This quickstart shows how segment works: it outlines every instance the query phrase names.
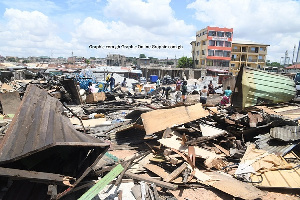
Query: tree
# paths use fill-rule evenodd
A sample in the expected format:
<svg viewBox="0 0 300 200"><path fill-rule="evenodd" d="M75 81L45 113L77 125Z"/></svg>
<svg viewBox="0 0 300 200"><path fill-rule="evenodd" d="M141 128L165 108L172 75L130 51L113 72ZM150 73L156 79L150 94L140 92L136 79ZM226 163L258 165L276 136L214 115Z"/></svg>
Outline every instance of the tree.
<svg viewBox="0 0 300 200"><path fill-rule="evenodd" d="M191 58L187 58L186 56L184 57L179 58L178 62L178 66L176 67L183 68L192 68L193 66L193 60Z"/></svg>
<svg viewBox="0 0 300 200"><path fill-rule="evenodd" d="M140 53L139 58L146 58L145 54L141 54Z"/></svg>

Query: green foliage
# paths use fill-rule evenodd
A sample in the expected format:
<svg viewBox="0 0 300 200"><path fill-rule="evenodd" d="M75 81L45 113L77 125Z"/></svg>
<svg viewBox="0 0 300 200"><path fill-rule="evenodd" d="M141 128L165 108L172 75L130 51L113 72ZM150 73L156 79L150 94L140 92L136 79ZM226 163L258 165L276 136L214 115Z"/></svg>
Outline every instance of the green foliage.
<svg viewBox="0 0 300 200"><path fill-rule="evenodd" d="M17 62L17 61L14 57L10 57L6 59L8 60L6 61L13 62Z"/></svg>
<svg viewBox="0 0 300 200"><path fill-rule="evenodd" d="M179 58L178 62L178 66L176 67L181 68L192 68L193 66L193 62L192 58L187 58L186 56L184 57Z"/></svg>
<svg viewBox="0 0 300 200"><path fill-rule="evenodd" d="M145 54L141 54L140 53L139 58L146 58L146 55Z"/></svg>
<svg viewBox="0 0 300 200"><path fill-rule="evenodd" d="M283 66L279 63L277 62L270 62L270 60L267 60L266 65L267 66L277 67L281 67Z"/></svg>

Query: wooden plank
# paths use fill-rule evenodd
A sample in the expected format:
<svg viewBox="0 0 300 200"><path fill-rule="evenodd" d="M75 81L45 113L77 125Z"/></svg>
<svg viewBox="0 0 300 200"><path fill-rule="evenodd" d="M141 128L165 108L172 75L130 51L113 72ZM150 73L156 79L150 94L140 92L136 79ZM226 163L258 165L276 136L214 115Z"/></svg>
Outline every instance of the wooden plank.
<svg viewBox="0 0 300 200"><path fill-rule="evenodd" d="M260 187L282 188L292 188L299 189L300 187L300 177L298 172L294 169L289 169L291 170L281 170L264 172L262 175L262 179L263 179L261 183L254 184L257 186ZM261 180L260 176L252 175L251 177L253 182L257 182L260 180Z"/></svg>
<svg viewBox="0 0 300 200"><path fill-rule="evenodd" d="M173 127L182 124L196 120L209 115L209 111L203 109L202 105L201 103L190 106L183 106L170 109L164 109L156 110L145 113L144 112L141 116L146 132L147 136L157 132L164 130L169 127Z"/></svg>
<svg viewBox="0 0 300 200"><path fill-rule="evenodd" d="M118 164L114 169L107 174L98 182L91 188L78 199L81 200L90 200L94 198L101 190L115 178L121 173L124 169L121 164Z"/></svg>
<svg viewBox="0 0 300 200"><path fill-rule="evenodd" d="M153 183L158 186L173 190L177 189L178 187L178 186L173 184L162 181L157 180L152 178L144 177L146 176L131 173L127 171L125 174L125 176L138 180L144 181L149 183Z"/></svg>
<svg viewBox="0 0 300 200"><path fill-rule="evenodd" d="M175 179L182 171L186 169L188 165L185 163L182 164L182 165L175 170L164 179L164 181L169 182Z"/></svg>
<svg viewBox="0 0 300 200"><path fill-rule="evenodd" d="M242 182L228 175L225 175L221 173L215 172L206 172L206 174L210 176L213 179L203 182L203 183L210 186L222 191L235 197L238 197L244 199L256 199L261 197L265 195L266 193L258 189L252 185L251 184Z"/></svg>
<svg viewBox="0 0 300 200"><path fill-rule="evenodd" d="M216 147L221 151L227 156L230 156L230 152L219 145L215 144L213 145Z"/></svg>
<svg viewBox="0 0 300 200"><path fill-rule="evenodd" d="M169 173L167 172L162 168L156 165L152 164L146 164L144 167L154 173L161 177L161 178L166 179L169 175Z"/></svg>
<svg viewBox="0 0 300 200"><path fill-rule="evenodd" d="M71 180L75 180L74 178L58 174L49 173L32 171L22 170L17 169L7 168L0 167L0 176L9 177L15 179L28 179L32 181L41 182L46 182L53 181L57 183L57 184L66 185L71 185L69 181Z"/></svg>

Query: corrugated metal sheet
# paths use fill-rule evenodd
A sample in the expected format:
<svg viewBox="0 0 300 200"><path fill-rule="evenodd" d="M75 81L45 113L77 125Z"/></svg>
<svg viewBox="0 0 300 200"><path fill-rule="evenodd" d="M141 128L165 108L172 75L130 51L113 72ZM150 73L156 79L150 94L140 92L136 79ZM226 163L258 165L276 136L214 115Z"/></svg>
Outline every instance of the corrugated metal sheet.
<svg viewBox="0 0 300 200"><path fill-rule="evenodd" d="M283 156L293 149L294 147L298 145L297 143L293 144L289 144L281 142L281 143L272 144L270 141L272 138L270 134L263 134L265 135L261 135L254 137L258 139L255 142L255 143L259 149L262 149L267 151L270 153L274 153L274 154Z"/></svg>
<svg viewBox="0 0 300 200"><path fill-rule="evenodd" d="M270 130L270 133L271 137L279 139L285 141L292 141L299 140L300 138L300 127L298 126L287 126L283 127L275 127Z"/></svg>
<svg viewBox="0 0 300 200"><path fill-rule="evenodd" d="M19 109L12 121L0 145L0 164L17 160L54 146L68 146L97 147L104 148L108 146L108 144L102 143L99 139L86 135L75 130L69 119L66 116L62 115L63 109L62 103L55 98L50 96L46 91L33 85L29 85L23 99Z"/></svg>
<svg viewBox="0 0 300 200"><path fill-rule="evenodd" d="M236 87L238 91L237 93L233 94L232 101L234 106L243 108L252 106L257 105L263 103L274 103L285 102L289 101L295 97L296 91L294 81L289 78L284 76L250 68L241 68L237 78Z"/></svg>

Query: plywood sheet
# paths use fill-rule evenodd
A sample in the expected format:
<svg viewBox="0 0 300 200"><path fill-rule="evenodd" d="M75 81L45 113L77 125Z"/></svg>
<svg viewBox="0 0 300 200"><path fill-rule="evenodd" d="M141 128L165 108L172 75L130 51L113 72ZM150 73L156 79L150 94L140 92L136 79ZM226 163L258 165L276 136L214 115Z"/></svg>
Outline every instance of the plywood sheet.
<svg viewBox="0 0 300 200"><path fill-rule="evenodd" d="M258 182L261 180L263 181L260 183L255 184L255 186L263 187L276 188L290 188L299 189L300 187L300 171L299 167L294 169L279 170L264 172L263 174L259 175L252 175L251 178L253 182Z"/></svg>
<svg viewBox="0 0 300 200"><path fill-rule="evenodd" d="M203 109L202 104L194 104L196 105L188 106L183 106L170 109L164 109L156 110L145 113L144 112L141 116L146 132L147 136L157 132L164 130L168 127L173 127L177 125L179 125L205 117L209 115L209 111Z"/></svg>
<svg viewBox="0 0 300 200"><path fill-rule="evenodd" d="M235 197L238 197L244 199L256 199L261 197L265 195L266 193L260 190L252 185L248 183L242 182L228 175L223 174L216 172L207 172L206 174L210 176L213 180L205 181L204 184L209 185Z"/></svg>

